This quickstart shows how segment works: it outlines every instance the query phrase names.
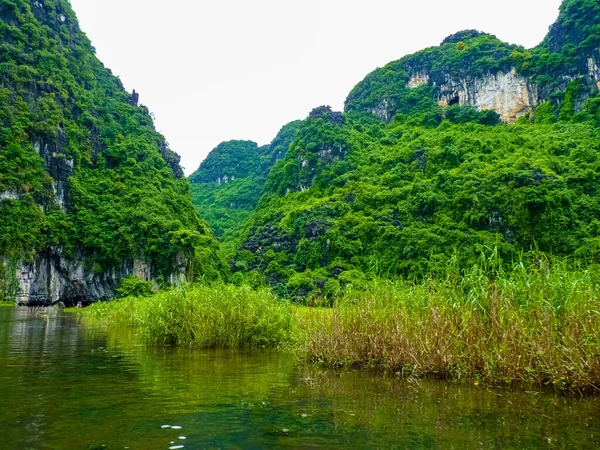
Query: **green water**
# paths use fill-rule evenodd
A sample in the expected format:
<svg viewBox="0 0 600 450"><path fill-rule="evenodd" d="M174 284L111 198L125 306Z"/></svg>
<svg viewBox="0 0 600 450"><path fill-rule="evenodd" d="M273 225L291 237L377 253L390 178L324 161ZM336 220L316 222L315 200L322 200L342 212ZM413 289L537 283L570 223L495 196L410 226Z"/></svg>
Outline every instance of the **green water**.
<svg viewBox="0 0 600 450"><path fill-rule="evenodd" d="M180 446L184 449L393 449L600 449L600 399L576 399L541 393L470 387L434 382L406 382L365 373L325 373L296 363L293 357L270 351L244 352L205 351L147 348L138 344L132 332L108 333L83 327L74 315L41 316L32 310L1 308L0 313L0 449L86 449L91 448L128 449L166 449ZM162 428L167 424L181 429Z"/></svg>

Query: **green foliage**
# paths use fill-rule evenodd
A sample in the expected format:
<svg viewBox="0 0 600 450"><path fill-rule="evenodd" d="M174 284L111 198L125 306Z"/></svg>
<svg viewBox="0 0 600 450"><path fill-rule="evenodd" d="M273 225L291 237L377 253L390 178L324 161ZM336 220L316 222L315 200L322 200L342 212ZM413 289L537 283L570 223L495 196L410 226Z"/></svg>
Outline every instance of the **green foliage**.
<svg viewBox="0 0 600 450"><path fill-rule="evenodd" d="M284 126L270 145L259 147L251 141L232 141L223 143L213 150L195 173L190 176L193 202L202 216L209 224L214 234L222 242L224 254L230 254L239 245L244 225L256 207L263 193L267 175L277 160L282 158L287 154L289 147L295 136L300 123L296 121Z"/></svg>
<svg viewBox="0 0 600 450"><path fill-rule="evenodd" d="M157 345L175 345L199 348L248 348L281 347L293 344L298 338L297 326L292 313L290 304L279 300L267 291L254 291L247 287L238 287L231 285L221 285L211 286L196 284L160 292L149 298L129 298L114 302L97 304L85 310L84 315L89 322L108 326L134 326L147 343Z"/></svg>
<svg viewBox="0 0 600 450"><path fill-rule="evenodd" d="M551 124L556 123L557 119L555 111L554 106L551 102L547 101L541 104L535 109L534 118L534 122L537 124Z"/></svg>
<svg viewBox="0 0 600 450"><path fill-rule="evenodd" d="M190 182L195 184L200 183L213 183L218 184L225 183L229 180L233 181L237 178L243 178L248 176L257 172L259 167L259 149L257 144L251 141L230 141L219 144L208 156L197 171L189 177Z"/></svg>
<svg viewBox="0 0 600 450"><path fill-rule="evenodd" d="M349 284L362 287L370 276L393 277L416 277L441 270L455 257L462 267L473 264L483 250L496 248L507 261L533 249L560 256L576 255L581 260L597 261L596 240L600 231L595 224L600 211L596 174L600 168L600 131L592 120L576 123L498 125L492 126L444 121L436 128L395 121L386 126L348 115L349 119L342 127L320 119L306 119L286 158L276 164L270 175L266 193L246 228L243 250L252 252L256 258L236 270L262 269L271 285L284 283L291 298L325 296L324 287L329 280L338 281L342 287ZM344 147L336 159L312 162L306 148L325 149ZM313 185L305 189L306 173L312 177ZM309 160L304 168L297 161ZM293 164L293 171L284 169Z"/></svg>
<svg viewBox="0 0 600 450"><path fill-rule="evenodd" d="M153 292L153 288L152 283L147 281L141 280L134 275L130 275L130 276L123 278L120 283L116 290L118 298L133 297L147 297L151 296Z"/></svg>
<svg viewBox="0 0 600 450"><path fill-rule="evenodd" d="M208 228L199 218L191 202L189 184L182 177L178 155L169 150L164 138L156 132L148 108L136 106L120 82L96 57L88 39L81 31L67 0L37 2L13 0L0 2L0 193L0 256L12 260L32 260L38 253L52 250L66 257L84 257L87 265L99 272L112 270L127 260L141 258L152 265L155 276L169 277L181 264L179 250L171 243L171 235L183 229L203 235L214 260L218 259L216 246ZM196 269L191 276L196 277L207 271L222 271L223 265ZM63 197L63 205L56 202L58 197Z"/></svg>

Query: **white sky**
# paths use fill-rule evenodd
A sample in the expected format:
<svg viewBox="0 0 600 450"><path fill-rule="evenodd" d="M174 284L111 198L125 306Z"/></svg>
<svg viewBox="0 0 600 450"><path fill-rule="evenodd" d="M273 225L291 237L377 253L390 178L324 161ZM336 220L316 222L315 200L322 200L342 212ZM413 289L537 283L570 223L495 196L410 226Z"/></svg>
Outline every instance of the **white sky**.
<svg viewBox="0 0 600 450"><path fill-rule="evenodd" d="M349 91L371 71L403 56L429 46L437 45L447 36L459 30L472 28L491 33L508 42L533 47L541 41L556 18L561 0L294 0L70 0L83 28L96 48L98 57L121 78L127 90L137 89L141 101L155 114L157 129L165 135L173 150L180 154L187 174L193 172L210 151L222 141L233 139L250 139L262 144L270 142L281 126L293 120L305 118L313 107L327 104L340 111Z"/></svg>

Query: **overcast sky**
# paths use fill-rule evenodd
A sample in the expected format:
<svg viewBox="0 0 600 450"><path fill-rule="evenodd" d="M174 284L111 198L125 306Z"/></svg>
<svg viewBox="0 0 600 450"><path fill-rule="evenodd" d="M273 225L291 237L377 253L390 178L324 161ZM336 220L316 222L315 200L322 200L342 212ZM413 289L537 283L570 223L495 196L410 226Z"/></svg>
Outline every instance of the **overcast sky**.
<svg viewBox="0 0 600 450"><path fill-rule="evenodd" d="M70 0L83 28L96 48L98 57L120 77L128 90L136 89L141 95L140 101L154 113L157 127L166 137L172 149L180 154L187 174L193 172L210 151L222 141L233 139L250 139L262 144L270 142L282 125L292 120L305 118L313 107L326 104L340 110L349 91L371 71L403 56L429 46L438 45L446 36L463 29L476 29L494 34L507 42L533 47L540 42L557 16L561 0L301 0Z"/></svg>

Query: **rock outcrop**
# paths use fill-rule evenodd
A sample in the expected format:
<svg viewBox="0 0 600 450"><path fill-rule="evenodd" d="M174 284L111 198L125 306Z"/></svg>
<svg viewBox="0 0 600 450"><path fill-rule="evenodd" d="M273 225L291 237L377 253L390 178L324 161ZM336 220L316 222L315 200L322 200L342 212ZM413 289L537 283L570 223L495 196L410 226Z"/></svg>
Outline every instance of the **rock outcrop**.
<svg viewBox="0 0 600 450"><path fill-rule="evenodd" d="M486 110L493 110L499 114L503 122L512 123L522 116L530 115L538 104L537 86L531 84L528 79L518 74L514 67L510 72L499 72L494 74L490 73L480 78L468 78L456 79L446 74L444 83L437 86L434 83L432 87L438 91L438 101L441 106L447 106L455 104L474 107L481 111Z"/></svg>
<svg viewBox="0 0 600 450"><path fill-rule="evenodd" d="M588 72L590 81L597 86L597 87L600 92L600 50L597 54L593 55L588 58Z"/></svg>
<svg viewBox="0 0 600 450"><path fill-rule="evenodd" d="M73 305L79 302L87 304L100 300L106 300L115 297L115 290L122 278L133 275L142 280L153 281L153 272L152 265L143 259L135 259L131 261L124 261L120 266L108 271L99 271L95 272L94 267L90 267L88 258L81 254L74 257L66 257L60 249L53 249L38 255L34 261L30 263L19 262L16 267L4 261L4 272L15 271L8 276L14 275L14 279L7 285L13 290L12 294L19 305L31 306L52 304L61 301L68 305ZM183 257L179 259L180 264L171 276L170 282L176 284L182 280L187 266L187 260Z"/></svg>

